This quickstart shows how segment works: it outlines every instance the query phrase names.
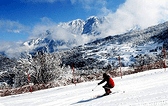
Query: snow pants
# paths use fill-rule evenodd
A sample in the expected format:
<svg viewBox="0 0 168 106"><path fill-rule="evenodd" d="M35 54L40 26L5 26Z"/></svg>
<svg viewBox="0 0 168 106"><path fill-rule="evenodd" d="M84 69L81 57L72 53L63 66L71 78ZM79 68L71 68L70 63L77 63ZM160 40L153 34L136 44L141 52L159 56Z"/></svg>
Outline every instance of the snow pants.
<svg viewBox="0 0 168 106"><path fill-rule="evenodd" d="M103 87L105 90L106 94L112 93L111 92L111 90L110 89L114 87L106 83Z"/></svg>

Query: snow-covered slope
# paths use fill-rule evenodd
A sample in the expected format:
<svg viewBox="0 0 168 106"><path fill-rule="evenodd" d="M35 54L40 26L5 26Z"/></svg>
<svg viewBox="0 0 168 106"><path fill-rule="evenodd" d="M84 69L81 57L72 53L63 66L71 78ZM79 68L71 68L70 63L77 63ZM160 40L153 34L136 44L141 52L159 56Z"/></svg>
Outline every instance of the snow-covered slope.
<svg viewBox="0 0 168 106"><path fill-rule="evenodd" d="M1 97L0 100L0 106L167 106L168 104L168 82L167 84L168 78L168 71L163 69L159 69L155 70L152 70L125 76L124 75L122 80L120 77L114 78L113 78L115 82L115 86L112 90L113 93L111 95L98 98L95 98L96 95L100 95L104 93L104 89L102 88L103 84L99 86L92 91L92 89L96 86L99 81L89 82L77 84L76 86L74 85L67 86L54 88L46 90L37 91L37 92L23 94L10 96L6 97Z"/></svg>

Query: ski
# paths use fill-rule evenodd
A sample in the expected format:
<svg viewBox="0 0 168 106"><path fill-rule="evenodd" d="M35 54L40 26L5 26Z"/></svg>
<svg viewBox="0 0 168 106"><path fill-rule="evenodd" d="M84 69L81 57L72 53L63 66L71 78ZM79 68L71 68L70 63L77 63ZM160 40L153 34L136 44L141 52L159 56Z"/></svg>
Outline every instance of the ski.
<svg viewBox="0 0 168 106"><path fill-rule="evenodd" d="M98 98L110 95L118 93L125 93L125 91L120 91L122 92L117 91L115 92L111 92L113 93L107 94L97 95L92 98Z"/></svg>

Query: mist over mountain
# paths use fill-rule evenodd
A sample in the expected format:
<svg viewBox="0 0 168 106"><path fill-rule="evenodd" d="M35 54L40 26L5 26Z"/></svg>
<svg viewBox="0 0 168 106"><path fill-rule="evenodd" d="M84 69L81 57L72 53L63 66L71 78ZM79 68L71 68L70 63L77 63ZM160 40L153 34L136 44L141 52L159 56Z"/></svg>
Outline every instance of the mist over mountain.
<svg viewBox="0 0 168 106"><path fill-rule="evenodd" d="M75 46L81 45L87 43L96 39L97 38L99 38L99 36L101 33L102 32L98 31L99 26L105 22L105 18L101 18L93 17L93 16L84 21L80 19L74 20L70 22L65 23L61 23L59 24L55 27L53 27L47 30L43 33L42 33L37 37L29 40L23 43L23 46L30 48L34 51L37 51L42 50L49 53L52 53L59 50L66 50L74 47Z"/></svg>

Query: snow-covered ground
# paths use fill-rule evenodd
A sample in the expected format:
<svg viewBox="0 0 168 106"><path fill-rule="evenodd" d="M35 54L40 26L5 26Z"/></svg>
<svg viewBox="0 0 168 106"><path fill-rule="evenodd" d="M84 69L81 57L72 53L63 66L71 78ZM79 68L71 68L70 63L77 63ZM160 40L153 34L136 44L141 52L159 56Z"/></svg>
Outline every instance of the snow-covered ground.
<svg viewBox="0 0 168 106"><path fill-rule="evenodd" d="M0 106L72 106L104 106L157 106L168 106L168 68L166 71L163 69L158 69L156 70L152 70L135 74L124 76L123 76L122 80L120 77L114 78L115 83L116 85L112 90L113 93L107 96L102 97L98 98L95 98L96 95L100 95L104 93L104 89L102 88L103 84L99 86L92 91L92 89L96 86L99 81L89 82L77 84L76 86L74 85L67 86L54 88L45 90L38 91L36 92L23 94L10 96L6 97L0 97Z"/></svg>

